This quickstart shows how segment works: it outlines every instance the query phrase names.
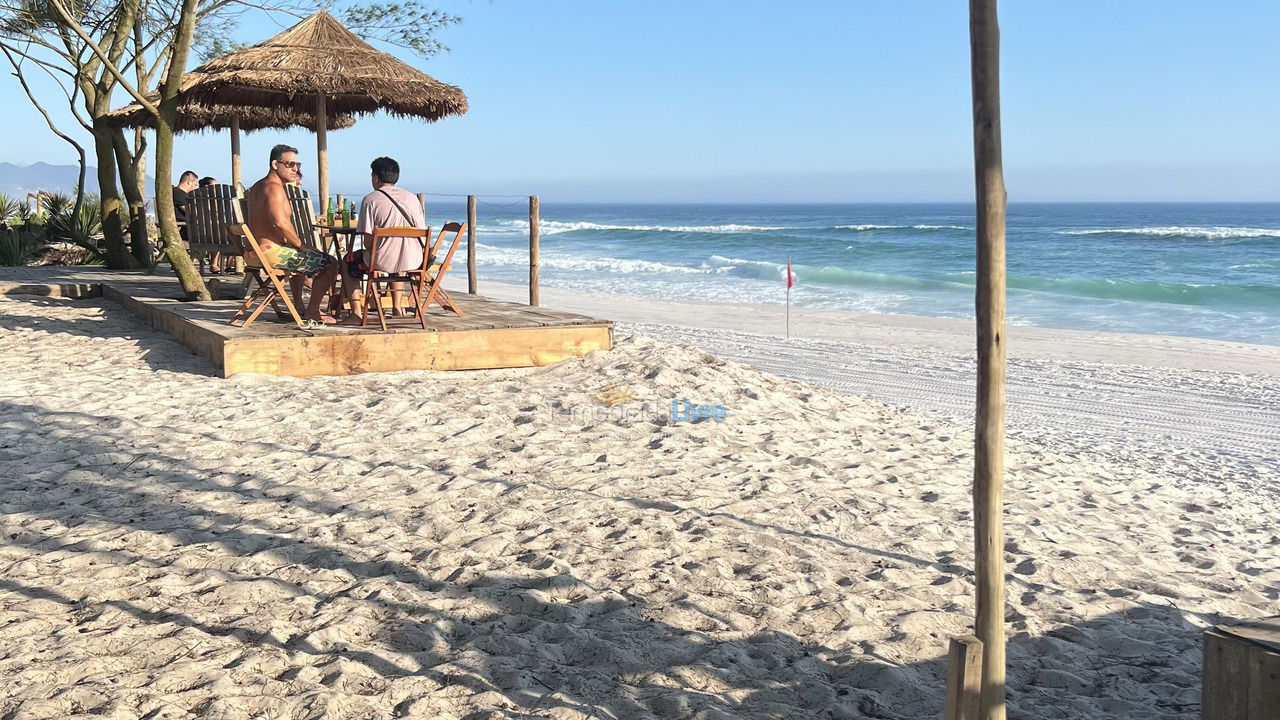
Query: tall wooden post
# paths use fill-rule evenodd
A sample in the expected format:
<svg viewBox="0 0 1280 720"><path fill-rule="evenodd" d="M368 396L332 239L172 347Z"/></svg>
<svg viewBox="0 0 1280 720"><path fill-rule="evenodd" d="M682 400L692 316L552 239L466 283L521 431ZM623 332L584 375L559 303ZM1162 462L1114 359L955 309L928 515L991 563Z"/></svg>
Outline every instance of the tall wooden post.
<svg viewBox="0 0 1280 720"><path fill-rule="evenodd" d="M473 295L477 294L476 243L475 239L477 216L476 195L468 195L467 204L467 258L468 280L468 293Z"/></svg>
<svg viewBox="0 0 1280 720"><path fill-rule="evenodd" d="M329 194L329 186L327 156L327 100L322 92L317 97L316 121L317 147L318 201L314 206L320 208L320 212L324 212Z"/></svg>
<svg viewBox="0 0 1280 720"><path fill-rule="evenodd" d="M982 687L979 717L983 720L1005 719L1005 673L1003 528L1002 523L1005 392L1005 240L1006 196L1002 168L999 75L999 33L996 0L970 0L971 63L976 197L977 282L976 287L977 351L978 357L974 479L975 541L977 601L976 610L976 632L982 644Z"/></svg>
<svg viewBox="0 0 1280 720"><path fill-rule="evenodd" d="M232 117L230 130L231 138L231 186L238 187L242 179L240 131L240 124L238 115Z"/></svg>
<svg viewBox="0 0 1280 720"><path fill-rule="evenodd" d="M529 295L530 299L530 306L539 306L539 242L540 238L539 211L539 196L529 196L529 209L530 271L529 275L530 281Z"/></svg>

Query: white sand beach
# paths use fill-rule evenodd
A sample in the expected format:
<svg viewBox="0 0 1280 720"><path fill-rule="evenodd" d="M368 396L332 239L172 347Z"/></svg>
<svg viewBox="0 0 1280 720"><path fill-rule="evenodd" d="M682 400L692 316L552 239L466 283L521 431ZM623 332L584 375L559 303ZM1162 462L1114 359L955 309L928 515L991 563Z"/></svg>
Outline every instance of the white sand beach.
<svg viewBox="0 0 1280 720"><path fill-rule="evenodd" d="M110 302L0 298L0 678L0 718L937 718L941 711L947 637L969 631L973 608L970 478L971 341L964 322L815 313L792 315L797 338L780 342L780 309L626 301L546 289L543 304L621 321L615 349L541 369L452 373L421 372L299 379L246 374L219 380L210 365ZM1010 718L1199 718L1200 629L1220 622L1280 613L1280 471L1280 348L1181 339L1014 328L1010 334L1010 432L1006 483ZM726 407L726 422L673 422L671 400ZM635 399L609 406L595 395L623 387Z"/></svg>

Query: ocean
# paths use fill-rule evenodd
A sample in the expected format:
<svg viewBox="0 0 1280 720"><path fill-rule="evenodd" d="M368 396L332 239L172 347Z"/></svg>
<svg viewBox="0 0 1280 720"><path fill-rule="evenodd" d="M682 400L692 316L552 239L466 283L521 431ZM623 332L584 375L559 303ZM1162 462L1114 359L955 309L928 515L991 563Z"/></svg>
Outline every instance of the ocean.
<svg viewBox="0 0 1280 720"><path fill-rule="evenodd" d="M625 205L544 203L541 208L541 278L542 286L695 303L782 303L786 300L785 267L791 257L796 278L790 301L798 307L943 317L973 318L974 272L974 220L972 204L778 205ZM1280 346L1280 204L1116 204L1010 204L1007 219L1008 320L1015 325L1187 336ZM528 204L518 200L482 199L478 205L477 241L480 280L528 283ZM428 223L465 219L465 207L453 198L428 198Z"/></svg>

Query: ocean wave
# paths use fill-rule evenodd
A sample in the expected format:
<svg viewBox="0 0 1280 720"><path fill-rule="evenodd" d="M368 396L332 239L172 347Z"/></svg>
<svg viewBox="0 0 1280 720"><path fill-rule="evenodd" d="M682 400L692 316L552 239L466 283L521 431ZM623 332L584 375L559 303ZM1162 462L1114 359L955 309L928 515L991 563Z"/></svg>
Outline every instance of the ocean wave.
<svg viewBox="0 0 1280 720"><path fill-rule="evenodd" d="M559 234L585 230L610 231L665 232L724 234L804 229L779 226L761 226L742 224L705 225L687 226L643 225L615 225L581 221L569 222L549 220L540 220L540 230L542 234ZM498 224L515 230L528 232L529 224L527 220L500 220Z"/></svg>
<svg viewBox="0 0 1280 720"><path fill-rule="evenodd" d="M643 260L605 257L591 257L542 252L539 259L541 267L563 270L615 273L621 274L642 273L646 274L661 273L706 274L708 269L676 265ZM477 243L477 264L484 265L527 266L529 261L528 251L505 248Z"/></svg>
<svg viewBox="0 0 1280 720"><path fill-rule="evenodd" d="M957 282L945 277L941 279L919 278L909 276L847 269L835 266L792 265L797 284L814 284L859 289L896 290L926 289L939 290L959 290L973 287L971 283ZM763 261L757 261L713 255L708 261L708 267L719 273L747 278L786 281L786 264Z"/></svg>
<svg viewBox="0 0 1280 720"><path fill-rule="evenodd" d="M1084 298L1184 305L1271 307L1280 306L1280 287L1257 285L1171 283L1104 279L1050 278L1009 275L1007 279L1009 289ZM797 284L813 284L855 289L959 291L969 294L975 286L975 276L972 272L938 273L923 277L855 270L832 266L793 265ZM718 272L748 278L785 281L786 264L716 256L709 258L708 266Z"/></svg>
<svg viewBox="0 0 1280 720"><path fill-rule="evenodd" d="M1184 305L1209 306L1234 305L1272 307L1280 306L1280 287L1257 285L1172 283L1124 280L1096 279L1051 279L1010 275L1007 282L1010 288L1097 299L1131 301Z"/></svg>
<svg viewBox="0 0 1280 720"><path fill-rule="evenodd" d="M545 235L561 234L582 231L616 231L725 234L795 231L805 232L844 231L863 232L885 230L916 231L925 232L945 230L972 231L970 227L950 225L932 225L926 224L904 225L850 224L823 227L819 226L780 226L733 223L710 225L627 225L609 224L586 221L559 221L542 219L540 223L540 232ZM496 222L497 231L527 233L530 224L525 219L503 219Z"/></svg>
<svg viewBox="0 0 1280 720"><path fill-rule="evenodd" d="M909 225L889 225L867 224L858 224L854 225L837 225L832 229L841 230L847 230L859 232L875 231L880 230L914 230L921 231L954 230L971 231L974 229L966 226L921 224Z"/></svg>
<svg viewBox="0 0 1280 720"><path fill-rule="evenodd" d="M1115 228L1104 228L1055 231L1058 235L1079 236L1106 235L1134 235L1154 237L1177 237L1203 239L1244 239L1274 237L1280 238L1280 229L1215 226L1206 227L1196 226L1163 226L1159 227Z"/></svg>

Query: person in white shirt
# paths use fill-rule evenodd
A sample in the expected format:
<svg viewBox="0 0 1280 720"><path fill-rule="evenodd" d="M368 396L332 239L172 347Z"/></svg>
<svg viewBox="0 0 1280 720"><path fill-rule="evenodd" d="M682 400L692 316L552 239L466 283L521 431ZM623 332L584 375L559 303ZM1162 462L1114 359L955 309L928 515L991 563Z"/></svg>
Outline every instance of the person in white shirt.
<svg viewBox="0 0 1280 720"><path fill-rule="evenodd" d="M343 264L345 294L357 321L363 310L363 302L357 303L351 296L357 282L370 272L369 260L374 231L381 228L398 227L426 228L424 208L416 195L397 186L400 174L399 164L390 157L379 157L371 162L371 184L374 190L362 199L356 230L363 238L363 248L348 253ZM376 256L377 267L371 269L381 272L392 273L421 268L424 242L418 238L383 238L378 246ZM393 312L398 315L403 314L403 292L392 292Z"/></svg>

